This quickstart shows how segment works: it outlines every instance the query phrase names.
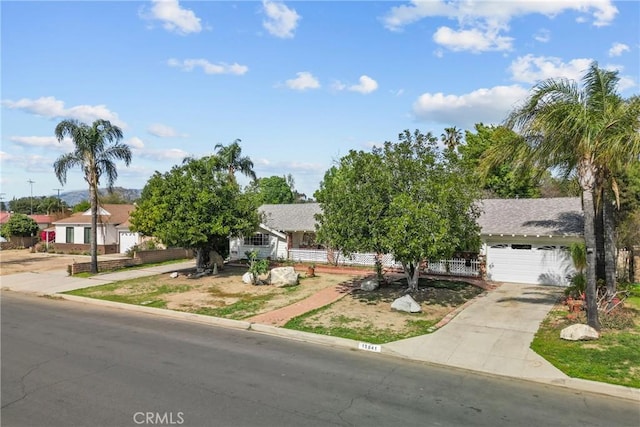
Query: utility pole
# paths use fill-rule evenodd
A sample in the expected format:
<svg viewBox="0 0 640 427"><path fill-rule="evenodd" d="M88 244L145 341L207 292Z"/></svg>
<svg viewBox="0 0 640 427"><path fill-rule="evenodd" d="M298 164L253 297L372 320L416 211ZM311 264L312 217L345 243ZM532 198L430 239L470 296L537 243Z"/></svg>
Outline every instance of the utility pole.
<svg viewBox="0 0 640 427"><path fill-rule="evenodd" d="M30 179L27 181L30 185L31 190L30 195L30 210L32 216L33 214L33 185L35 182Z"/></svg>
<svg viewBox="0 0 640 427"><path fill-rule="evenodd" d="M60 191L63 189L57 188L52 190L57 190L57 196L60 208L60 211L62 214L63 210L63 209L60 197Z"/></svg>

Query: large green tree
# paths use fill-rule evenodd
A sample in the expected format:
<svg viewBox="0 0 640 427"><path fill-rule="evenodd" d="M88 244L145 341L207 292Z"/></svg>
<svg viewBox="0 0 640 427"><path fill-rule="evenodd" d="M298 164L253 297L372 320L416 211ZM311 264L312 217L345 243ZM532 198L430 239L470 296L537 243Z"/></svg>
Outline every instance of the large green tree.
<svg viewBox="0 0 640 427"><path fill-rule="evenodd" d="M248 190L256 194L257 197L260 204L287 204L294 203L295 199L294 193L289 183L285 177L274 176L256 179L248 186Z"/></svg>
<svg viewBox="0 0 640 427"><path fill-rule="evenodd" d="M118 174L115 161L120 160L129 166L132 156L130 148L125 144L120 143L123 137L122 130L108 121L99 119L93 122L91 126L76 120L63 120L55 127L55 134L59 142L66 137L70 137L74 145L74 150L59 157L53 164L55 175L63 186L66 182L68 171L73 168L80 168L89 187L89 200L91 204L91 236L90 243L91 273L98 273L97 250L98 190L101 178L106 178L108 188L111 189L117 178Z"/></svg>
<svg viewBox="0 0 640 427"><path fill-rule="evenodd" d="M156 172L145 185L136 208L131 215L131 229L158 238L168 246L177 246L193 249L196 253L197 267L201 269L208 266L210 251L215 250L222 252L227 251L229 238L254 233L260 221L255 197L242 193L235 180L230 180L226 171L218 170L219 160L215 155L198 159L192 158L164 173Z"/></svg>
<svg viewBox="0 0 640 427"><path fill-rule="evenodd" d="M539 197L540 193L538 182L535 177L537 170L518 170L508 159L500 163L487 165L482 162L484 157L491 147L518 143L524 144L524 140L519 140L516 132L501 126L487 126L483 124L475 124L475 132L466 131L465 143L458 148L464 166L474 172L478 180L478 184L482 189L484 198L528 198Z"/></svg>
<svg viewBox="0 0 640 427"><path fill-rule="evenodd" d="M19 213L15 213L10 216L8 221L1 226L0 231L0 235L8 239L13 236L22 237L37 236L39 229L39 227L35 220L34 220L25 214Z"/></svg>
<svg viewBox="0 0 640 427"><path fill-rule="evenodd" d="M492 152L493 161L503 162L508 159L522 166L558 170L566 176L575 174L581 188L585 223L584 236L587 249L587 284L586 289L588 325L600 330L597 306L596 271L595 194L605 184L605 180L617 175L630 161L636 161L640 152L637 101L629 102L622 99L616 91L618 81L617 72L603 70L594 62L590 66L580 83L566 79L549 79L536 84L528 97L508 115L505 124L523 137L526 144L502 144Z"/></svg>
<svg viewBox="0 0 640 427"><path fill-rule="evenodd" d="M324 242L345 252L368 251L392 254L403 266L410 290L417 290L420 263L425 260L450 256L456 249L476 249L479 244L479 229L476 223L478 213L474 206L477 193L475 185L462 167L450 157L441 155L437 147L437 138L429 133L405 131L400 134L398 143L386 142L382 148L374 148L371 153L353 151L327 172L315 196L322 206L322 213L318 218L319 225L318 236Z"/></svg>

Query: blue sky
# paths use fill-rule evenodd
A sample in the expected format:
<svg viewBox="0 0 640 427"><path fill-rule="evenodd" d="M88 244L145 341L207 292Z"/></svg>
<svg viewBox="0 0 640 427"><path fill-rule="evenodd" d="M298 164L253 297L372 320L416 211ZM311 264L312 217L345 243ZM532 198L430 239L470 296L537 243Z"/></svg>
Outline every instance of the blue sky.
<svg viewBox="0 0 640 427"><path fill-rule="evenodd" d="M351 149L365 149L388 140L395 141L403 129L418 129L440 135L446 126L472 130L475 123L498 124L538 80L562 77L578 80L593 59L605 68L619 70L621 95L627 97L640 93L640 2L634 1L581 0L529 1L183 1L4 1L0 2L2 63L0 178L2 198L39 196L86 188L79 171L70 171L65 187L58 182L51 167L56 158L72 149L70 141L57 142L53 132L58 121L70 118L89 123L98 118L109 119L124 130L124 142L133 149L132 166L119 165L118 187L142 188L154 171L166 172L186 156L210 155L217 143L228 144L240 138L243 153L253 159L258 177L292 174L298 190L312 196L327 169Z"/></svg>

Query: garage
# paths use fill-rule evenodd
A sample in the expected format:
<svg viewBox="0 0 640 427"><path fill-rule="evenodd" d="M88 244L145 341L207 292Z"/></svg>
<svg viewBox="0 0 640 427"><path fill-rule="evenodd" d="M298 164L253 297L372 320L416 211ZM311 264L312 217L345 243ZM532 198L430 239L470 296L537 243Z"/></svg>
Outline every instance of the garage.
<svg viewBox="0 0 640 427"><path fill-rule="evenodd" d="M582 237L584 222L580 198L572 197L567 198L515 199L485 199L481 201L481 212L478 222L481 228L482 252L486 260L486 276L489 281L567 286L569 281L568 277L575 272L569 249L572 243L584 241Z"/></svg>
<svg viewBox="0 0 640 427"><path fill-rule="evenodd" d="M486 258L487 262L487 278L492 281L566 286L569 281L567 277L575 272L568 248L563 245L516 243L496 243L488 246Z"/></svg>
<svg viewBox="0 0 640 427"><path fill-rule="evenodd" d="M119 231L119 248L120 253L126 253L129 249L138 244L138 233L131 232L127 231Z"/></svg>

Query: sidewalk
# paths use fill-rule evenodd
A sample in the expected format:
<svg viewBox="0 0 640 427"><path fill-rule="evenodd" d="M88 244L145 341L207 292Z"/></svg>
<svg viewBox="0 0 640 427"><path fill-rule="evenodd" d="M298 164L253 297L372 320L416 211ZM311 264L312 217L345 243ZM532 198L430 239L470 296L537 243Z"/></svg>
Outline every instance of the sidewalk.
<svg viewBox="0 0 640 427"><path fill-rule="evenodd" d="M44 295L51 295L77 289L105 284L117 281L149 276L183 269L195 267L195 260L191 260L183 262L136 269L129 269L111 273L103 273L86 278L81 278L70 276L64 269L42 273L29 272L0 276L0 289L7 290Z"/></svg>

